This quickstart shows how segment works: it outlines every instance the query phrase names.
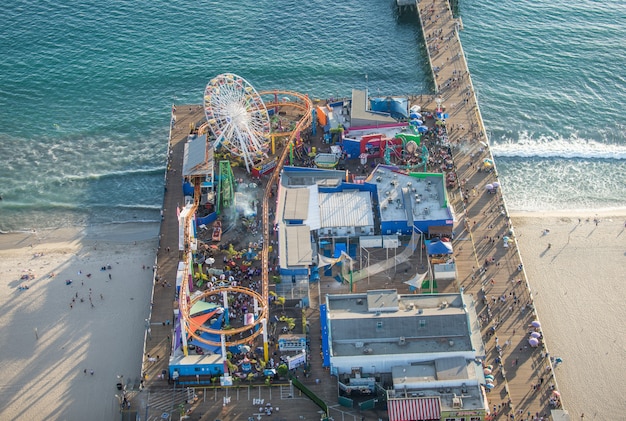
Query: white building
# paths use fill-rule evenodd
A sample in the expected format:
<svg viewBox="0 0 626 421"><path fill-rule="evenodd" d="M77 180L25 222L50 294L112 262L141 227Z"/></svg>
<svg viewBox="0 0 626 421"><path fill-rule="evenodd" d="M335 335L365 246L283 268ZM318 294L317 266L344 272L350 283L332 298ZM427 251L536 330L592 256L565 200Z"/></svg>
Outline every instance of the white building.
<svg viewBox="0 0 626 421"><path fill-rule="evenodd" d="M326 304L320 309L322 329L322 347L324 362L339 379L341 391L352 390L351 383L354 372L359 374L359 378L385 378L383 387L387 388L387 403L390 421L421 420L477 421L484 419L486 411L485 379L481 360L486 357L472 297L461 294L399 295L396 290L372 290L365 293L326 296Z"/></svg>

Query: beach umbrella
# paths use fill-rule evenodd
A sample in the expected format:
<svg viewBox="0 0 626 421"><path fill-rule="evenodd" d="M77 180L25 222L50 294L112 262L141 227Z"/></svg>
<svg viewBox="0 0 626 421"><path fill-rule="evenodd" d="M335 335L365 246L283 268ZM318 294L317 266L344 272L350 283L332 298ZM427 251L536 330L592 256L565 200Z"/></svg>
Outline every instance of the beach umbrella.
<svg viewBox="0 0 626 421"><path fill-rule="evenodd" d="M204 261L209 265L211 265L215 263L215 259L211 257L208 258Z"/></svg>
<svg viewBox="0 0 626 421"><path fill-rule="evenodd" d="M487 158L483 160L483 166L488 167L494 166L493 165L493 161L491 159L487 159Z"/></svg>
<svg viewBox="0 0 626 421"><path fill-rule="evenodd" d="M532 332L530 336L534 338L539 338L541 335L541 333L537 332Z"/></svg>
<svg viewBox="0 0 626 421"><path fill-rule="evenodd" d="M484 374L486 375L490 375L492 372L492 370L487 368L484 369Z"/></svg>
<svg viewBox="0 0 626 421"><path fill-rule="evenodd" d="M537 328L541 327L541 323L540 322L536 320L531 323L531 326Z"/></svg>
<svg viewBox="0 0 626 421"><path fill-rule="evenodd" d="M446 125L445 124L445 122L441 120L438 120L434 123L438 126Z"/></svg>
<svg viewBox="0 0 626 421"><path fill-rule="evenodd" d="M528 340L529 345L532 347L537 347L539 344L539 339L532 337Z"/></svg>
<svg viewBox="0 0 626 421"><path fill-rule="evenodd" d="M490 374L488 375L487 376L486 374L485 379L490 380L494 381L492 380L494 380L494 376Z"/></svg>
<svg viewBox="0 0 626 421"><path fill-rule="evenodd" d="M418 112L411 112L410 114L410 118L413 119L421 119L422 117L422 115Z"/></svg>
<svg viewBox="0 0 626 421"><path fill-rule="evenodd" d="M495 187L491 184L488 184L485 186L486 190L493 190L494 188Z"/></svg>
<svg viewBox="0 0 626 421"><path fill-rule="evenodd" d="M553 396L560 397L561 395L559 391L554 390L552 393Z"/></svg>
<svg viewBox="0 0 626 421"><path fill-rule="evenodd" d="M493 370L493 366L491 365L487 365L486 368L490 370Z"/></svg>
<svg viewBox="0 0 626 421"><path fill-rule="evenodd" d="M506 242L510 241L510 238L508 236L504 236L503 239L504 242Z"/></svg>
<svg viewBox="0 0 626 421"><path fill-rule="evenodd" d="M417 129L419 133L424 133L428 132L428 128L425 126L421 126L417 127Z"/></svg>
<svg viewBox="0 0 626 421"><path fill-rule="evenodd" d="M492 184L495 188L499 188L500 187L500 183L498 182L493 182Z"/></svg>
<svg viewBox="0 0 626 421"><path fill-rule="evenodd" d="M488 383L484 386L489 389L493 389L495 387L492 383Z"/></svg>

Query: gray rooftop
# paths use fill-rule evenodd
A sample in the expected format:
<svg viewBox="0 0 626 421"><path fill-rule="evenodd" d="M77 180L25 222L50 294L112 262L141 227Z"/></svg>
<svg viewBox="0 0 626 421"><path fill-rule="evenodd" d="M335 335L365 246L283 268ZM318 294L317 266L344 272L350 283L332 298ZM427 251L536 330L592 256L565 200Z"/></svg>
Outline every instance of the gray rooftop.
<svg viewBox="0 0 626 421"><path fill-rule="evenodd" d="M390 116L383 113L373 112L370 110L368 96L368 92L364 90L353 89L351 99L351 111L350 109L351 123L352 127L376 125L381 124L391 124L398 122Z"/></svg>
<svg viewBox="0 0 626 421"><path fill-rule="evenodd" d="M412 225L413 221L441 220L450 218L450 213L447 207L445 198L444 181L440 175L430 175L422 174L418 177L396 172L384 166L380 166L366 179L370 183L375 183L377 188L381 217L381 221L399 221L408 220Z"/></svg>
<svg viewBox="0 0 626 421"><path fill-rule="evenodd" d="M312 252L309 226L304 225L282 225L285 236L285 250L283 251L287 256L287 263L288 267L301 266L309 266L312 262Z"/></svg>
<svg viewBox="0 0 626 421"><path fill-rule="evenodd" d="M213 173L214 162L213 155L213 147L208 145L206 134L198 136L190 136L187 142L184 146L183 166L182 173L183 176L201 176L211 174Z"/></svg>
<svg viewBox="0 0 626 421"><path fill-rule="evenodd" d="M204 354L202 355L187 355L189 356L180 355L174 356L170 358L170 365L192 365L223 364L224 358L219 354Z"/></svg>
<svg viewBox="0 0 626 421"><path fill-rule="evenodd" d="M372 200L369 192L359 191L341 191L343 192L323 193L319 193L319 199L321 226L322 228L345 227L362 227L373 226L374 220L372 210Z"/></svg>
<svg viewBox="0 0 626 421"><path fill-rule="evenodd" d="M292 220L304 220L308 217L309 197L310 194L308 188L294 188L292 189L286 189L285 194L283 219L287 221Z"/></svg>
<svg viewBox="0 0 626 421"><path fill-rule="evenodd" d="M467 312L460 294L406 295L397 296L397 311L371 312L369 305L379 293L374 291L370 299L367 293L355 294L327 295L328 313L331 334L333 355L340 356L371 354L400 354L434 352L459 352L472 351L474 347L469 327L470 318ZM390 307L394 304L387 298L387 302Z"/></svg>
<svg viewBox="0 0 626 421"><path fill-rule="evenodd" d="M398 311L398 297L397 290L368 290L367 293L367 301L368 311L371 312Z"/></svg>
<svg viewBox="0 0 626 421"><path fill-rule="evenodd" d="M478 410L484 407L482 392L479 385L484 381L482 374L482 366L479 362L458 357L444 358L413 364L393 367L392 372L394 389L388 391L388 398L405 399L420 397L439 397L443 411L455 409L453 400L457 399L456 409L469 410L473 409Z"/></svg>
<svg viewBox="0 0 626 421"><path fill-rule="evenodd" d="M298 167L286 167L286 170L281 173L281 184L285 186L308 186L317 184L324 185L335 186L339 184L345 179L346 175L344 171L320 169L298 169Z"/></svg>

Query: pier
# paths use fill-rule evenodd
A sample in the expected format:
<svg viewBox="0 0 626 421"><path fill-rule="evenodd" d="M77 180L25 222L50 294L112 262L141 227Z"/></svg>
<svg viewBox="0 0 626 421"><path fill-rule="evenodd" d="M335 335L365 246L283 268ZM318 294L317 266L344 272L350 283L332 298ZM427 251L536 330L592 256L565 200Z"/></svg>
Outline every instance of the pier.
<svg viewBox="0 0 626 421"><path fill-rule="evenodd" d="M142 371L143 386L152 393L152 400L157 396L159 388L164 391L166 396L171 396L171 408L169 398L159 410L174 410L174 404L178 405L182 399L178 397L175 389L172 393L167 374L171 349L171 337L174 326L173 311L179 307L176 298L176 274L181 255L178 249L178 222L176 210L183 200L182 179L181 175L185 143L190 131L190 126L204 121L204 109L198 105L178 105L173 107L168 148L168 158L164 184L164 192L158 248L156 262L153 268L153 294L151 298L151 313L149 319L145 320L146 330ZM151 402L150 393L139 393L131 391L134 406L138 408L140 415L150 419L157 414L157 409L148 410Z"/></svg>
<svg viewBox="0 0 626 421"><path fill-rule="evenodd" d="M434 111L438 102L445 107L447 132L453 146L453 154L459 187L448 193L458 219L454 241L458 278L457 283L447 286L450 292L462 288L484 304L479 306L480 316L487 316L487 303L491 309L491 316L482 326L483 338L488 351L488 363L493 365L497 385L488 395L491 411L516 420L550 416L549 399L553 390L558 388L547 346L534 348L528 345L528 332L530 323L539 319L534 308L531 290L524 272L522 258L516 246L513 229L500 187L489 193L485 186L498 181L496 165L486 172L482 167L483 159L493 159L489 149L487 133L482 118L459 36L462 22L455 18L447 0L420 1L418 11L429 60L433 74L435 95L429 104L420 104L425 110ZM514 240L508 247L504 247L503 239L506 235Z"/></svg>
<svg viewBox="0 0 626 421"><path fill-rule="evenodd" d="M448 192L457 218L454 241L458 280L448 283L439 283L439 292L457 292L462 289L484 303L477 308L485 320L482 326L482 333L488 352L488 364L494 365L495 387L487 395L492 413L496 412L501 419L526 420L549 415L550 409L548 402L553 387L558 390L547 348L533 348L528 345L529 323L539 319L534 309L532 295L522 266L522 259L517 249L511 224L500 188L489 194L484 186L497 182L497 166L483 171L483 159L492 159L489 143L459 36L462 25L460 18L455 18L446 0L422 1L396 0L401 10L413 9L419 17L431 68L435 94L411 98L426 111L434 111L439 106L445 107L447 132L451 143L459 187ZM134 393L132 402L147 419L154 419L159 410L173 412L183 398L181 389L168 384L166 372L171 348L172 314L177 306L175 288L177 266L179 261L177 208L183 199L181 174L184 145L191 125L201 123L205 117L201 105L178 105L173 109L169 145L159 249L154 269L154 287L151 316L146 322L145 354L142 369L144 385L155 396L162 390L162 406L155 407L149 393ZM336 407L337 390L328 372L322 368L320 355L312 351L310 378L302 379L303 383L329 404ZM306 313L311 329L311 350L320 348L318 303L324 292L311 287L311 307ZM298 400L292 403L282 402L284 415L290 406L297 413L313 414L310 403ZM385 416L384 410L359 412L358 417L375 420ZM338 416L357 420L357 411L342 412L335 408L330 413L336 420ZM266 193L263 211L266 219L269 206ZM268 276L264 273L264 296L267 297ZM513 238L508 248L503 245L503 236ZM378 286L373 279L371 288L388 286L385 280ZM267 224L263 229L266 243L269 233ZM267 267L269 257L263 252L263 264ZM267 186L269 192L276 179L272 178ZM243 402L232 405L243 409ZM487 303L491 313L487 319ZM222 393L215 389L209 393Z"/></svg>
<svg viewBox="0 0 626 421"><path fill-rule="evenodd" d="M411 10L416 10L418 4L417 0L396 0L396 5L399 9L402 12L408 10L413 11Z"/></svg>

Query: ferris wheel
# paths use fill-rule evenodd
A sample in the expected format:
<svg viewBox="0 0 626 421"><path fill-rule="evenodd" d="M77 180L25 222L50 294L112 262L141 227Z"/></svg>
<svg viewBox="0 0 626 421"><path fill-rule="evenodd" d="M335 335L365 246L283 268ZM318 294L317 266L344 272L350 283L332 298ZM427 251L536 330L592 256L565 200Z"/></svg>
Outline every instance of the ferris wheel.
<svg viewBox="0 0 626 421"><path fill-rule="evenodd" d="M266 157L269 145L270 123L267 110L259 94L247 80L235 74L225 73L215 77L207 84L204 94L204 109L208 125L215 139L214 147L222 146L232 154L240 157L244 160L248 173L253 164Z"/></svg>

